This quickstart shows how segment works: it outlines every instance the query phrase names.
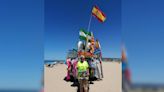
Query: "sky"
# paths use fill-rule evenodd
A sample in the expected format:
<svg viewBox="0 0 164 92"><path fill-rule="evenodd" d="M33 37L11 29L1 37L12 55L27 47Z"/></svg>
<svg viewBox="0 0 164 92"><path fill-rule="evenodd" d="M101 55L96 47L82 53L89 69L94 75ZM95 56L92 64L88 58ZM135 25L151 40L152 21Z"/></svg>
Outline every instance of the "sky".
<svg viewBox="0 0 164 92"><path fill-rule="evenodd" d="M0 13L1 11L0 18L0 69L0 90L3 89L34 89L36 90L40 88L41 82L41 76L43 72L43 60L44 56L43 51L44 51L43 44L43 36L44 32L43 19L43 6L41 0L1 0L0 3Z"/></svg>
<svg viewBox="0 0 164 92"><path fill-rule="evenodd" d="M162 72L164 69L163 64L164 66L164 53L163 55L164 49L163 50L164 44L164 16L164 7L163 5L164 1L162 0L143 0L129 1L125 0L122 4L122 38L125 42L126 48L127 49L129 65L132 72L132 76L133 82L138 83L159 83L163 84L164 82L164 73Z"/></svg>
<svg viewBox="0 0 164 92"><path fill-rule="evenodd" d="M81 28L87 29L89 21L91 15L91 11L94 5L97 5L105 14L107 18L105 22L103 23L99 22L94 16L92 19L89 32L90 31L92 31L95 37L95 38L99 39L102 49L103 58L104 57L111 57L118 58L121 56L120 53L121 33L121 0L106 0L102 1L96 0L60 0L56 1L52 0L46 0L45 3L45 40L44 59L46 60L61 59L65 60L68 50L75 48L76 50L77 46L77 42L79 39L79 32Z"/></svg>

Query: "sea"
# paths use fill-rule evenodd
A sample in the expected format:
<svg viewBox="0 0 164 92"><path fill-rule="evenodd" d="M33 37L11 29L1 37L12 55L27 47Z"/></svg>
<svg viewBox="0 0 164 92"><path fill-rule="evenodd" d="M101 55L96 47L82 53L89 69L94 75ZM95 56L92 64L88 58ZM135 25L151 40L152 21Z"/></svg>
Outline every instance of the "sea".
<svg viewBox="0 0 164 92"><path fill-rule="evenodd" d="M51 64L55 62L59 62L59 61L64 63L65 65L66 61L64 60L44 60L44 64Z"/></svg>

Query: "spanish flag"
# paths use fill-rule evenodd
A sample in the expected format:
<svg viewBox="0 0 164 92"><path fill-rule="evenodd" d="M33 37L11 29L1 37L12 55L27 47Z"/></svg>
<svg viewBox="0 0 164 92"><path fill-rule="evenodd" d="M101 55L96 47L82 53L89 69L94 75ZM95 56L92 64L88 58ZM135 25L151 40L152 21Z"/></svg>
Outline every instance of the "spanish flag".
<svg viewBox="0 0 164 92"><path fill-rule="evenodd" d="M96 6L94 6L92 10L92 15L96 17L100 22L104 22L106 19L106 17L104 13Z"/></svg>

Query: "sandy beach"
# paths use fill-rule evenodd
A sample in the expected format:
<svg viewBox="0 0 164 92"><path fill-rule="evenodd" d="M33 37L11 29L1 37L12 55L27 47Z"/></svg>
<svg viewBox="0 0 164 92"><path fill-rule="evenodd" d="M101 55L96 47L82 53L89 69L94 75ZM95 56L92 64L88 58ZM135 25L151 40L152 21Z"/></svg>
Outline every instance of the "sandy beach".
<svg viewBox="0 0 164 92"><path fill-rule="evenodd" d="M121 63L115 62L103 62L103 68L104 76L103 80L98 81L94 81L94 84L90 84L90 88L89 92L121 92L121 87L122 89L121 83L122 85L121 75L122 77L121 70ZM56 64L58 65L54 65L54 67L50 68L45 66L44 73L45 88L45 92L77 92L77 87L71 87L72 82L67 82L63 80L66 75L66 65L64 64Z"/></svg>

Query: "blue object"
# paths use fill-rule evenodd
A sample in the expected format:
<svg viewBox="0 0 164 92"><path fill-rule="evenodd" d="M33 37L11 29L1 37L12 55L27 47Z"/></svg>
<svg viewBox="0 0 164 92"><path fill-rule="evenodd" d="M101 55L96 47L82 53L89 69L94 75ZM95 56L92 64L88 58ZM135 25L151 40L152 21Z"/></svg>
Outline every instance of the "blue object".
<svg viewBox="0 0 164 92"><path fill-rule="evenodd" d="M124 61L122 61L122 71L125 71L127 67L127 63Z"/></svg>

